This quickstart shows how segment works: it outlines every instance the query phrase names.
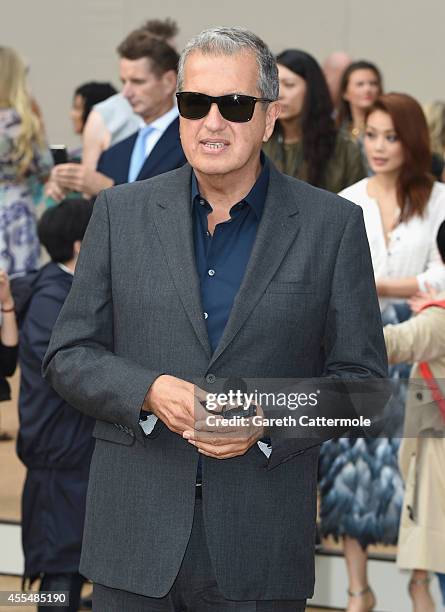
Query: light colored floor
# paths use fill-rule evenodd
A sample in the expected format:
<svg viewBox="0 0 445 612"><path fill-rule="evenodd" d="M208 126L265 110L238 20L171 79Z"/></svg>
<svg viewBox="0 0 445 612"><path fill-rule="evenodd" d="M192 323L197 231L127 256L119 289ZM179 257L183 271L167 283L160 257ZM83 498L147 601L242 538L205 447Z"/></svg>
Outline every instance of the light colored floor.
<svg viewBox="0 0 445 612"><path fill-rule="evenodd" d="M20 591L21 588L20 579L15 577L7 576L0 576L0 591ZM28 607L20 607L0 606L0 611L11 612L36 612L36 608L32 606ZM312 612L330 612L329 610L320 608L307 608ZM89 593L91 589L89 585L84 588L83 594L85 595ZM63 610L63 608L54 608L55 611L59 609Z"/></svg>
<svg viewBox="0 0 445 612"><path fill-rule="evenodd" d="M19 379L19 373L17 372L11 380L12 401L0 403L0 431L6 431L14 438L9 441L0 441L0 520L20 521L20 501L25 475L25 468L17 457L15 448L18 425L17 403ZM5 576L0 576L0 590L20 590L20 578ZM0 606L0 610L4 610L8 612L36 612L34 607L6 607ZM370 552L395 554L395 548L389 547L371 547ZM341 545L328 538L324 543L326 550L341 550ZM315 612L327 612L327 609L313 608L307 608Z"/></svg>
<svg viewBox="0 0 445 612"><path fill-rule="evenodd" d="M18 370L10 381L12 396L12 400L8 402L0 402L0 431L5 431L14 437L12 441L0 441L0 520L9 520L20 521L20 503L21 493L25 477L25 468L18 458L15 451L16 437L18 426L18 420L17 403L19 379L19 373Z"/></svg>
<svg viewBox="0 0 445 612"><path fill-rule="evenodd" d="M17 577L8 576L0 575L0 591L21 591L21 579ZM16 607L8 606L0 606L0 611L11 612L36 612L36 606L20 606ZM81 593L85 596L91 593L91 585L86 585ZM38 590L38 585L39 584L35 583L32 590ZM55 612L58 610L62 610L65 608L54 607Z"/></svg>

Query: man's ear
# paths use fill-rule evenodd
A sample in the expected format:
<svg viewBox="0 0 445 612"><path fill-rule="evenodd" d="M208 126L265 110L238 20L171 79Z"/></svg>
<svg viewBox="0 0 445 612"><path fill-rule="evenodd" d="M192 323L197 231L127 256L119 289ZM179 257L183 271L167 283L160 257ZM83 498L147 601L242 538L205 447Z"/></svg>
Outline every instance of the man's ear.
<svg viewBox="0 0 445 612"><path fill-rule="evenodd" d="M273 132L275 125L281 111L281 107L279 101L274 101L268 105L266 112L266 122L265 129L263 137L263 142L267 142L271 136Z"/></svg>
<svg viewBox="0 0 445 612"><path fill-rule="evenodd" d="M177 86L177 72L174 70L168 70L162 75L162 79L166 92L172 95L175 93Z"/></svg>

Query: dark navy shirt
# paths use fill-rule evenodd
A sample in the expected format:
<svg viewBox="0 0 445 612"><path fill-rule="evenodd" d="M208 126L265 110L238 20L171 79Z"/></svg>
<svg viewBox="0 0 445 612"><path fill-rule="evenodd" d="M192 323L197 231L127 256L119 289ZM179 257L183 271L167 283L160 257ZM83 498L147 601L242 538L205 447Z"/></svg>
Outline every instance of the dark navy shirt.
<svg viewBox="0 0 445 612"><path fill-rule="evenodd" d="M230 220L217 224L212 237L208 230L208 216L212 210L211 204L200 195L198 183L194 172L192 176L192 201L195 255L200 284L203 311L212 352L214 352L220 340L230 315L233 303L241 285L257 233L263 210L269 182L269 163L266 157L262 156L262 171L248 195L230 209Z"/></svg>

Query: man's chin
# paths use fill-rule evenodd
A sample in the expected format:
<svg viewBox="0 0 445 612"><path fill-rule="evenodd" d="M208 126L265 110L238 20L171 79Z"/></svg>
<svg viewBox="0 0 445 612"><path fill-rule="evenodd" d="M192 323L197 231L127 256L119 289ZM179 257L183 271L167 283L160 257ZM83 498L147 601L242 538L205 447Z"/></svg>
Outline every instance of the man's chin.
<svg viewBox="0 0 445 612"><path fill-rule="evenodd" d="M227 160L192 160L191 165L194 169L197 172L204 175L214 176L219 175L226 175L236 170L232 160L229 164Z"/></svg>

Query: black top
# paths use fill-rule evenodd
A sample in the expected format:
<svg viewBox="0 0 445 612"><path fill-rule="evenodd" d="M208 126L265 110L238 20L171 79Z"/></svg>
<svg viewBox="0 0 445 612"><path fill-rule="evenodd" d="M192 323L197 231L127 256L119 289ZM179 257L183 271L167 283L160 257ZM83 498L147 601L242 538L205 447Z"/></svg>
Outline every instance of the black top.
<svg viewBox="0 0 445 612"><path fill-rule="evenodd" d="M5 346L0 341L0 401L6 401L10 399L10 387L6 377L9 377L13 375L15 371L17 362L18 345L12 346Z"/></svg>

